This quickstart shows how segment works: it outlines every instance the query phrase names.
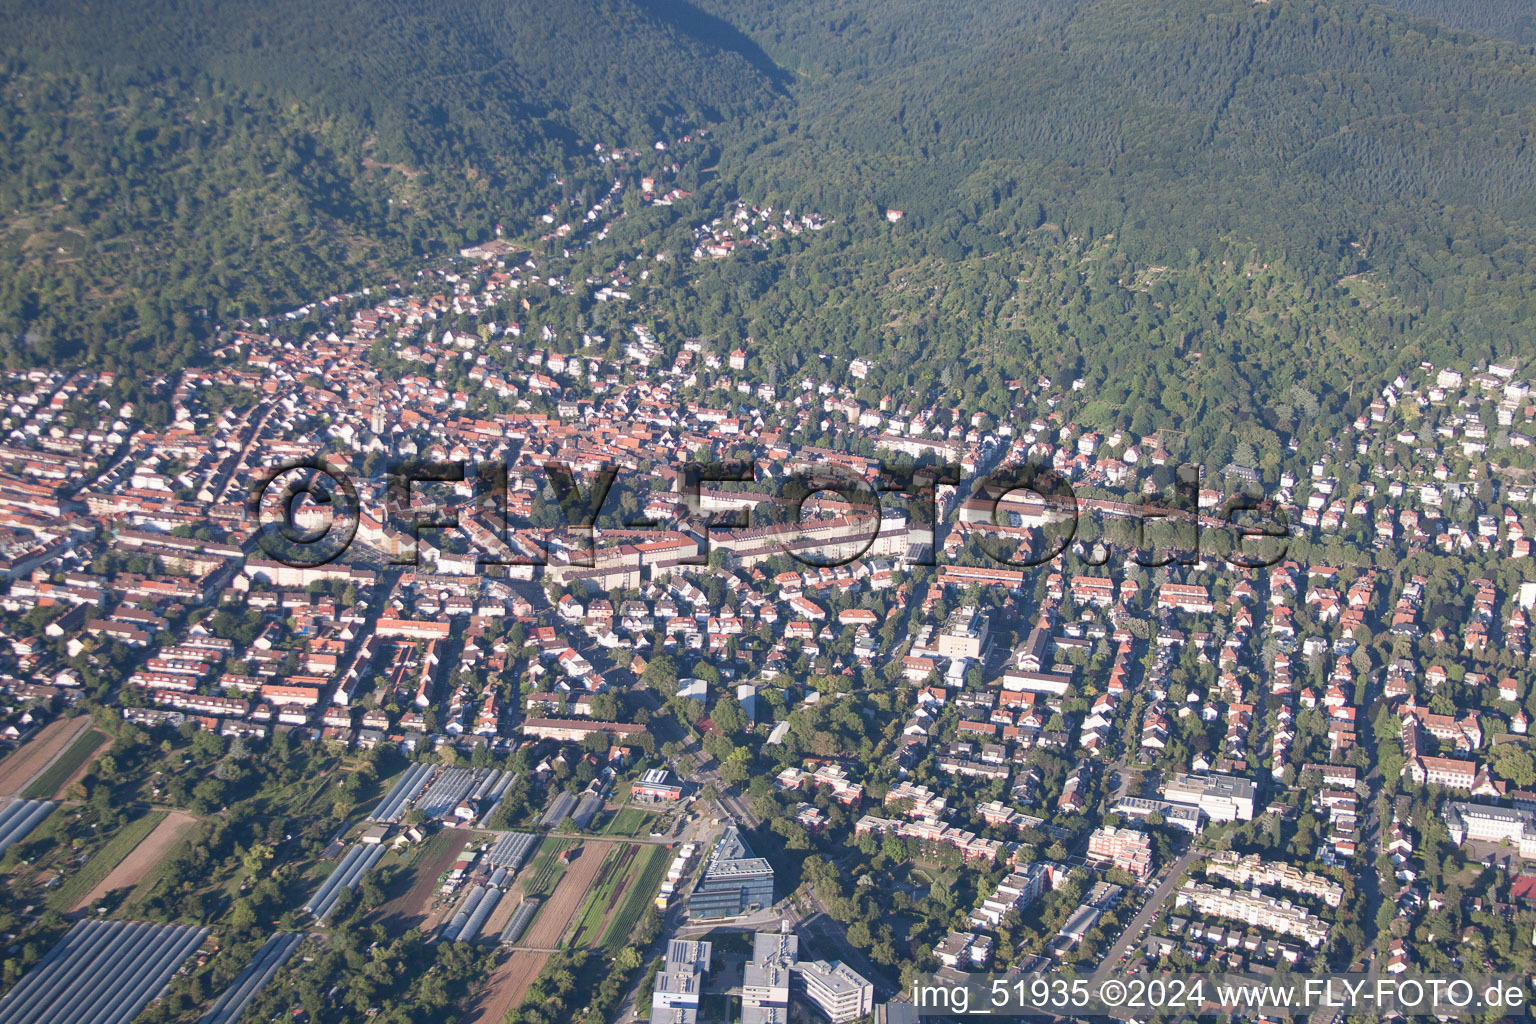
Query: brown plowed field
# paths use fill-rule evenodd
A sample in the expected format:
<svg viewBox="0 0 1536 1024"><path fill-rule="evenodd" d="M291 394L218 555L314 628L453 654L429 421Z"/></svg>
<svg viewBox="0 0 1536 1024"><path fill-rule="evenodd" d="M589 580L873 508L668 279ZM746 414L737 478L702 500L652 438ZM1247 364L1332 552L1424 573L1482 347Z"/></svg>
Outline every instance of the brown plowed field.
<svg viewBox="0 0 1536 1024"><path fill-rule="evenodd" d="M475 1024L501 1024L507 1012L521 1004L525 991L543 968L551 954L514 949L505 961L497 967L470 1008Z"/></svg>
<svg viewBox="0 0 1536 1024"><path fill-rule="evenodd" d="M89 906L114 890L137 886L147 873L167 855L185 829L197 821L196 817L181 811L171 811L89 894L76 904L74 911Z"/></svg>
<svg viewBox="0 0 1536 1024"><path fill-rule="evenodd" d="M439 876L452 868L459 853L471 838L470 834L454 832L441 834L443 838L433 837L432 848L419 856L409 888L398 896L390 899L377 911L377 919L394 935L401 935L413 927L425 928L431 916L431 904L437 889Z"/></svg>
<svg viewBox="0 0 1536 1024"><path fill-rule="evenodd" d="M584 897L613 843L587 839L580 848L580 853L569 867L517 945L535 948L555 948L569 929L575 916L580 910Z"/></svg>

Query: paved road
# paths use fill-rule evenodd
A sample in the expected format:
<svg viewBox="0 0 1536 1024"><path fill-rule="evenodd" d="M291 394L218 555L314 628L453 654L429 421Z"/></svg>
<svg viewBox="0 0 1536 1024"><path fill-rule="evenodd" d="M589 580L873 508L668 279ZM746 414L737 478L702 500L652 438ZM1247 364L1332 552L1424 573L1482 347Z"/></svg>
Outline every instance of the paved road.
<svg viewBox="0 0 1536 1024"><path fill-rule="evenodd" d="M1143 930L1172 895L1176 884L1190 864L1206 852L1193 843L1190 848L1173 863L1157 887L1103 958L1092 976L1092 982L1096 984L1109 976L1126 950L1139 940Z"/></svg>

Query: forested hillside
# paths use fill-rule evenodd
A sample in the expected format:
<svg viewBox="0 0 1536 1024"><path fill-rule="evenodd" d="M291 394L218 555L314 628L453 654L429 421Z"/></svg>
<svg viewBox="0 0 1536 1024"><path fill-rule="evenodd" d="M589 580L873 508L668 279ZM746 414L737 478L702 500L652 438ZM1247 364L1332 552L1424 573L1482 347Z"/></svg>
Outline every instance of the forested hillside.
<svg viewBox="0 0 1536 1024"><path fill-rule="evenodd" d="M694 124L709 124L721 144L700 207L732 198L828 214L841 224L814 256L853 296L884 294L894 274L915 266L940 291L984 259L1003 263L1007 280L1068 244L1096 262L1122 261L1132 278L1156 264L1205 289L1249 264L1270 268L1334 320L1365 317L1349 344L1382 359L1406 336L1413 345L1506 348L1530 316L1530 246L1536 235L1536 155L1528 141L1536 99L1536 56L1529 47L1463 32L1360 0L1171 0L985 0L959 5L849 0L582 0L574 5L475 0L450 7L406 2L118 3L105 7L10 0L0 107L0 238L18 271L0 284L0 356L10 364L82 353L120 365L166 365L192 357L212 321L281 310L490 235L498 224L526 238L592 141L638 145ZM793 321L834 357L890 343L893 329L855 298ZM766 260L731 304L731 323L786 335L797 288L785 263ZM1341 349L1293 321L1280 292L1245 300L1285 329L1252 340L1297 370ZM960 351L960 331L998 342L997 321L941 325L911 317L898 322L917 346ZM1489 1L1460 23L1521 39L1519 11ZM989 294L980 308L1039 307L1048 297ZM1100 333L1126 338L1140 329L1128 312ZM1075 359L1097 360L1093 338L1074 338ZM1399 6L1447 18L1430 0L1404 0ZM893 228L879 214L890 206L908 215ZM1230 319L1218 297L1209 316Z"/></svg>
<svg viewBox="0 0 1536 1024"><path fill-rule="evenodd" d="M646 144L665 118L717 120L744 116L762 105L775 83L718 34L705 42L673 12L648 10L630 0L569 0L555 5L528 0L465 0L448 5L392 0L276 0L269 2L202 0L100 4L9 2L7 55L35 69L79 71L99 75L102 82L147 82L170 72L193 73L259 95L288 99L368 127L379 159L451 162L533 144L548 134L564 140L594 136Z"/></svg>
<svg viewBox="0 0 1536 1024"><path fill-rule="evenodd" d="M1536 155L1526 146L1536 64L1529 50L1437 30L1432 24L1363 4L1324 2L1142 4L1127 0L977 5L961 16L921 3L766 4L748 0L714 0L723 15L740 19L776 59L801 75L792 143L780 136L784 159L753 164L764 180L795 164L808 188L896 206L941 222L966 222L1001 193L1044 206L1047 215L1111 228L1175 251L1233 231L1278 238L1296 246L1328 245L1405 225L1429 226L1448 208L1523 225L1536 224Z"/></svg>
<svg viewBox="0 0 1536 1024"><path fill-rule="evenodd" d="M778 85L725 37L704 39L624 0L550 4L486 2L431 6L401 2L191 3L6 3L0 102L0 249L15 270L0 281L0 360L11 365L83 354L122 366L163 367L191 357L210 320L274 312L411 267L422 256L488 237L499 223L524 227L552 197L550 179L595 140L644 146L675 125L744 117L769 102Z"/></svg>

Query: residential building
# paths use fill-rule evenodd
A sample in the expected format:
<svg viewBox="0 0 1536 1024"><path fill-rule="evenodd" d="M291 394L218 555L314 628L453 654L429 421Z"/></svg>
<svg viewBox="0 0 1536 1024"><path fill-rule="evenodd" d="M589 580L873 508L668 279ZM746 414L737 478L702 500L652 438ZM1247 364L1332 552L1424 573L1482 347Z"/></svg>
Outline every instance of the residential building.
<svg viewBox="0 0 1536 1024"><path fill-rule="evenodd" d="M1152 872L1152 844L1150 835L1138 829L1106 826L1094 830L1089 839L1087 858L1091 863L1110 866L1128 873L1142 881Z"/></svg>
<svg viewBox="0 0 1536 1024"><path fill-rule="evenodd" d="M1301 939L1314 948L1321 946L1328 938L1330 925L1303 908L1295 906L1288 900L1280 900L1257 893L1210 886L1191 879L1177 892L1176 907L1190 907L1203 914L1237 921Z"/></svg>

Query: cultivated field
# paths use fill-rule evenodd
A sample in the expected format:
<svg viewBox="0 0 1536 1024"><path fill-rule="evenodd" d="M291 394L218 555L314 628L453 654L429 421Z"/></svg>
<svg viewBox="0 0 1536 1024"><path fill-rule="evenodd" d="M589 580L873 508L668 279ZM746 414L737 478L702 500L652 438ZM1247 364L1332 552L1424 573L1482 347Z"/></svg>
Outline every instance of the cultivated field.
<svg viewBox="0 0 1536 1024"><path fill-rule="evenodd" d="M654 899L671 859L671 852L668 848L648 845L637 859L637 874L627 881L628 888L612 901L602 940L603 950L613 956L628 943L636 924Z"/></svg>
<svg viewBox="0 0 1536 1024"><path fill-rule="evenodd" d="M535 948L557 948L583 903L585 895L614 844L606 841L588 840L581 845L579 855L566 870L518 945Z"/></svg>
<svg viewBox="0 0 1536 1024"><path fill-rule="evenodd" d="M405 891L387 901L377 912L377 919L394 935L402 934L414 927L426 928L431 917L432 901L437 890L439 876L452 868L459 853L470 841L471 835L457 830L445 830L429 839L424 848L416 852L410 870L412 874L409 886Z"/></svg>
<svg viewBox="0 0 1536 1024"><path fill-rule="evenodd" d="M663 852L658 847L635 844L622 844L610 850L585 901L575 930L570 939L572 947L597 946L599 935L606 935L606 924L618 914L625 893L629 891L636 878L649 863L649 856Z"/></svg>
<svg viewBox="0 0 1536 1024"><path fill-rule="evenodd" d="M601 840L588 840L582 843L579 854L573 863L561 871L556 854L570 844L563 840L548 839L542 845L537 855L521 872L521 884L526 893L548 892L548 896L506 960L499 965L479 994L472 1008L473 1020L481 1024L500 1024L507 1011L519 1005L528 986L543 967L550 954L548 950L558 948L584 905L587 892L617 844Z"/></svg>
<svg viewBox="0 0 1536 1024"><path fill-rule="evenodd" d="M606 835L634 836L649 824L652 816L636 807L626 806L617 811L603 830Z"/></svg>
<svg viewBox="0 0 1536 1024"><path fill-rule="evenodd" d="M0 762L0 796L18 796L59 757L65 752L82 731L90 727L92 721L87 715L74 718L56 720L43 728L19 749Z"/></svg>
<svg viewBox="0 0 1536 1024"><path fill-rule="evenodd" d="M146 874L158 865L176 843L184 830L196 822L196 818L180 810L166 813L146 837L132 848L89 893L78 901L71 909L77 910L89 905L115 890L137 886Z"/></svg>
<svg viewBox="0 0 1536 1024"><path fill-rule="evenodd" d="M542 842L532 860L522 871L521 888L527 895L547 896L555 889L567 866L558 859L558 855L572 844L569 840L546 838Z"/></svg>

